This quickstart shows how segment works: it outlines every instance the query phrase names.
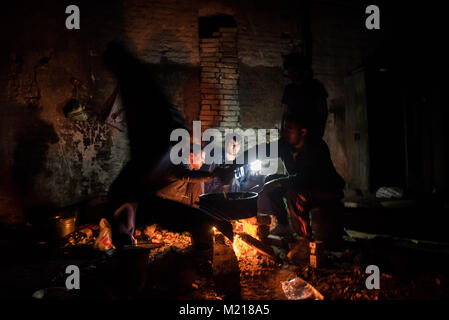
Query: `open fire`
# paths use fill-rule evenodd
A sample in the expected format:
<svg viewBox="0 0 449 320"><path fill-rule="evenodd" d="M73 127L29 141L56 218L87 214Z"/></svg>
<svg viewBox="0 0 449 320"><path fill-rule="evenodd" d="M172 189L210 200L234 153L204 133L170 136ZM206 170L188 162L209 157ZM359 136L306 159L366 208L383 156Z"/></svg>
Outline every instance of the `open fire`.
<svg viewBox="0 0 449 320"><path fill-rule="evenodd" d="M254 217L246 219L234 220L232 222L235 236L232 243L226 239L226 244L232 247L239 264L239 268L242 275L253 276L260 274L263 267L272 266L275 264L274 255L271 249L271 247L264 243L264 239L268 234L269 229L274 223L270 216L264 216L262 217ZM221 233L213 226L214 237Z"/></svg>

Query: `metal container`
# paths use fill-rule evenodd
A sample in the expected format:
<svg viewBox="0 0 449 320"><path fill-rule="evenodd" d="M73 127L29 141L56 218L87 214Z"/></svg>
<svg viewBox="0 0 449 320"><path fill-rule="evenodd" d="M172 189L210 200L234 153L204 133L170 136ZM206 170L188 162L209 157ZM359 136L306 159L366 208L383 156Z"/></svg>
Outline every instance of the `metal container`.
<svg viewBox="0 0 449 320"><path fill-rule="evenodd" d="M76 221L76 216L65 218L61 218L60 216L56 216L52 218L54 233L54 235L56 239L61 239L68 235L69 234L75 231Z"/></svg>
<svg viewBox="0 0 449 320"><path fill-rule="evenodd" d="M199 198L199 207L218 216L233 220L243 219L253 217L257 215L257 202L258 194L254 192L228 192L224 193L201 194Z"/></svg>

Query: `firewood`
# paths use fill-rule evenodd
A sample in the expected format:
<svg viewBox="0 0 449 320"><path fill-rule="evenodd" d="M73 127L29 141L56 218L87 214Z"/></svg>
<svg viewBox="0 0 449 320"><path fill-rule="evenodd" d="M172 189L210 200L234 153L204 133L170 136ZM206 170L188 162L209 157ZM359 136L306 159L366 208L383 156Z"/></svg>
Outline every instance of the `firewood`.
<svg viewBox="0 0 449 320"><path fill-rule="evenodd" d="M275 255L273 250L270 246L265 244L251 236L245 233L240 233L239 235L242 241L243 241L261 253L267 255L271 257L274 257Z"/></svg>

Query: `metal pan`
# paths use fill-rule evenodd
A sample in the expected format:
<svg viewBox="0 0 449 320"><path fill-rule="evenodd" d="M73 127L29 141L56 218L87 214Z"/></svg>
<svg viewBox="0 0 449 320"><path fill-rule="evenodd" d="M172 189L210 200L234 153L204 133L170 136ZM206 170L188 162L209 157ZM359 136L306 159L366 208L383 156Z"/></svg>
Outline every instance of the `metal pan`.
<svg viewBox="0 0 449 320"><path fill-rule="evenodd" d="M221 218L228 220L235 220L249 218L257 215L257 202L258 194L254 192L229 192L225 193L217 193L203 194L199 196L199 207Z"/></svg>

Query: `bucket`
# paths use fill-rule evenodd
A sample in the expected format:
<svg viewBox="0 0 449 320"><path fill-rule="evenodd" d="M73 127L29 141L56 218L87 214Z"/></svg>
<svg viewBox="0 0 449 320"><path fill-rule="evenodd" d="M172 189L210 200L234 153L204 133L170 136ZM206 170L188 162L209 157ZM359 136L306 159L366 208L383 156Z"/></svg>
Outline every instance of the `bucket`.
<svg viewBox="0 0 449 320"><path fill-rule="evenodd" d="M61 218L60 216L56 216L52 218L53 222L54 235L56 239L61 239L68 235L69 234L75 231L76 217Z"/></svg>

